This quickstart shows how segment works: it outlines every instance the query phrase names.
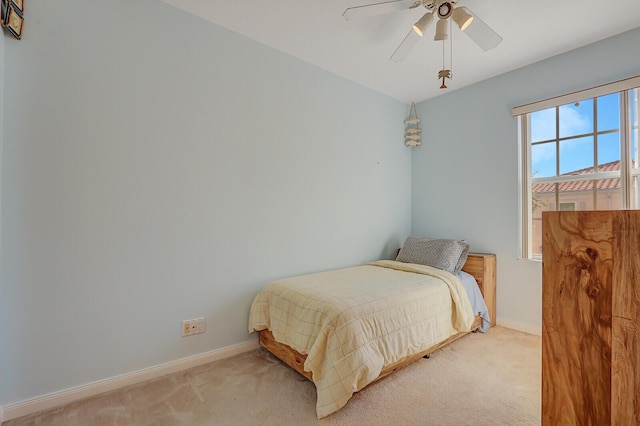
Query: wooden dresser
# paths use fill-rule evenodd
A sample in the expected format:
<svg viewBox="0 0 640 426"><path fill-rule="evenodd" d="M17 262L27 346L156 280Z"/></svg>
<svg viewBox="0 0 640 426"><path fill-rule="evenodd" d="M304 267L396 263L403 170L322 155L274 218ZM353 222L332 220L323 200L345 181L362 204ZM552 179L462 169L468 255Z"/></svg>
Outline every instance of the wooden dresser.
<svg viewBox="0 0 640 426"><path fill-rule="evenodd" d="M640 211L598 211L594 212L543 212L542 373L542 425L640 425Z"/></svg>

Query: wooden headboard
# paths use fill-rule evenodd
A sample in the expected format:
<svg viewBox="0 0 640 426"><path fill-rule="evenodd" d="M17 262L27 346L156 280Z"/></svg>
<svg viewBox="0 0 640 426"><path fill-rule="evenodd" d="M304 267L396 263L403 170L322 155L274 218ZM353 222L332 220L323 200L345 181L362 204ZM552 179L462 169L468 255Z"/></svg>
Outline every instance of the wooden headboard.
<svg viewBox="0 0 640 426"><path fill-rule="evenodd" d="M461 270L474 276L483 295L488 309L493 327L496 322L496 254L473 253L469 253L467 261Z"/></svg>

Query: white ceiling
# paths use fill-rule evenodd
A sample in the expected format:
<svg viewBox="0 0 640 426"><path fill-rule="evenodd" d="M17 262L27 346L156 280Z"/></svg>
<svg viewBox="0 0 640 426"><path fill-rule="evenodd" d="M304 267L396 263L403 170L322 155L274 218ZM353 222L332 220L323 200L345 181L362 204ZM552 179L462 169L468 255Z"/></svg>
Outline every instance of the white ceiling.
<svg viewBox="0 0 640 426"><path fill-rule="evenodd" d="M433 41L434 24L404 62L394 63L389 58L411 27L426 11L423 7L385 15L347 21L341 17L346 8L385 1L383 0L164 0L168 3L269 46L404 102L421 101L593 42L640 26L640 0L459 0L458 6L466 6L503 37L504 41L495 49L485 53L454 25L451 30L453 46L453 79L447 83L448 89L439 89L440 84L436 77L442 66L442 43ZM630 46L630 54L637 54L637 46Z"/></svg>

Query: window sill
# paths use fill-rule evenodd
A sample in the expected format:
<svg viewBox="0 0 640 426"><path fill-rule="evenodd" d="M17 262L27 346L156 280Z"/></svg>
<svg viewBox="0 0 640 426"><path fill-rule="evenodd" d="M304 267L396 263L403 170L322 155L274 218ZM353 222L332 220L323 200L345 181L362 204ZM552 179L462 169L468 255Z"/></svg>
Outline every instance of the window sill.
<svg viewBox="0 0 640 426"><path fill-rule="evenodd" d="M540 256L535 256L537 257L527 258L519 257L518 260L519 261L535 263L542 263L542 257Z"/></svg>

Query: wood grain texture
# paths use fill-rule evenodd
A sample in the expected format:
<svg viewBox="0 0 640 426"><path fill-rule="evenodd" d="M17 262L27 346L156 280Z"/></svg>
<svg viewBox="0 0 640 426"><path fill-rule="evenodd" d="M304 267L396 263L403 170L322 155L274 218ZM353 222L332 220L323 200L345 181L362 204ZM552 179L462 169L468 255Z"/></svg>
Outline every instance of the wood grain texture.
<svg viewBox="0 0 640 426"><path fill-rule="evenodd" d="M640 262L638 251L640 240L640 211L600 211L596 212L543 212L543 255L542 418L542 425L586 425L639 424L638 417L640 380L637 371L640 365L638 329L639 311L638 269Z"/></svg>
<svg viewBox="0 0 640 426"><path fill-rule="evenodd" d="M495 254L470 253L468 258L462 270L474 276L482 293L489 312L492 328L496 323L496 273L497 263Z"/></svg>
<svg viewBox="0 0 640 426"><path fill-rule="evenodd" d="M276 341L270 330L266 329L259 332L259 344L268 350L277 357L309 380L313 381L312 377L312 373L304 370L304 366L307 356L299 353L289 346Z"/></svg>
<svg viewBox="0 0 640 426"><path fill-rule="evenodd" d="M611 425L640 425L640 334L638 324L638 319L634 320L613 316L613 338L612 387L612 393L611 398L612 402Z"/></svg>
<svg viewBox="0 0 640 426"><path fill-rule="evenodd" d="M613 218L613 232L616 237L614 241L613 294L613 336L612 393L612 424L640 424L640 266L640 212L620 212Z"/></svg>
<svg viewBox="0 0 640 426"><path fill-rule="evenodd" d="M636 284L640 283L640 212L628 211L616 213L612 220L613 232L616 238L613 248L615 261L613 272L614 287L613 302L613 314L627 319L638 318L640 301L640 287Z"/></svg>
<svg viewBox="0 0 640 426"><path fill-rule="evenodd" d="M493 311L495 315L495 294L496 288L495 277L496 255L490 254L470 253L467 262L463 268L468 273L474 276L478 282L481 291L485 299L489 298L492 302ZM304 363L307 356L296 351L289 346L276 341L269 329L259 331L259 341L262 346L303 376L312 381L312 373L304 370ZM383 368L377 379L378 380L411 363L468 334L468 332L461 332L419 353L415 354ZM471 329L474 330L481 326L483 320L477 315ZM495 316L492 317L493 324L495 322Z"/></svg>
<svg viewBox="0 0 640 426"><path fill-rule="evenodd" d="M542 425L575 424L605 425L610 421L611 361L612 316L611 309L611 277L612 263L611 218L580 212L551 212L543 214L543 300L542 421ZM574 423L574 419L581 419L581 423Z"/></svg>

